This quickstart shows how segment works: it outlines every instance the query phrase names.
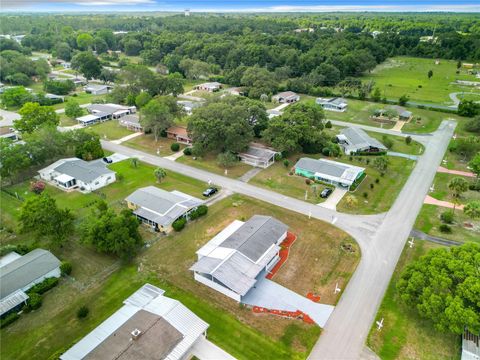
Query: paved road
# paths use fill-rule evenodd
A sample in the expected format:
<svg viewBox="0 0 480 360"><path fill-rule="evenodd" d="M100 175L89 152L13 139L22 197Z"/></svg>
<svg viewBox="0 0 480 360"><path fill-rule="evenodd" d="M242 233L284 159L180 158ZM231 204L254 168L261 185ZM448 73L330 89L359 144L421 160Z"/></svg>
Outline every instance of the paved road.
<svg viewBox="0 0 480 360"><path fill-rule="evenodd" d="M322 335L310 354L310 359L358 359L363 352L368 333L400 255L418 214L454 131L456 123L451 121L443 121L438 129L432 136L420 136L427 145L424 154L418 158L416 166L389 212L385 214L355 216L340 213L295 199L233 179L211 173L109 142L102 141L102 146L107 150L141 158L145 162L205 181L210 180L228 190L239 193L334 224L354 237L360 245L362 256L358 267L334 310L323 331ZM372 131L384 130L373 127Z"/></svg>
<svg viewBox="0 0 480 360"><path fill-rule="evenodd" d="M433 236L426 234L421 231L414 229L412 229L411 233L410 231L410 236L413 237L423 240L424 240L440 244L446 246L458 246L462 245L462 243L455 241L438 237Z"/></svg>
<svg viewBox="0 0 480 360"><path fill-rule="evenodd" d="M359 265L322 333L321 337L310 354L310 359L358 359L363 350L368 333L405 243L414 224L416 217L422 206L424 197L427 193L452 136L456 123L448 121L443 121L439 128L430 139L423 155L419 157L417 164L393 205L374 234L368 238L367 244L359 238L362 251L362 257Z"/></svg>
<svg viewBox="0 0 480 360"><path fill-rule="evenodd" d="M2 118L0 121L0 125L1 127L8 126L13 126L13 122L16 120L20 119L21 116L18 113L1 109L0 110L0 115Z"/></svg>

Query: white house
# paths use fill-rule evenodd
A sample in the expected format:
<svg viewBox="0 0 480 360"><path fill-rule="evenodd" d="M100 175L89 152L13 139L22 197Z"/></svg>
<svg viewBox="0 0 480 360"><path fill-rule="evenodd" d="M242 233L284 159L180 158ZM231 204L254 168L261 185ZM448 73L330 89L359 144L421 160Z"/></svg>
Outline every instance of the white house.
<svg viewBox="0 0 480 360"><path fill-rule="evenodd" d="M188 213L204 203L202 200L191 196L176 190L169 192L154 186L147 186L136 190L125 199L129 208L133 210L133 214L144 223L149 225L156 231L167 233L172 230L172 223L176 220L182 217L188 217Z"/></svg>
<svg viewBox="0 0 480 360"><path fill-rule="evenodd" d="M316 103L321 106L322 106L323 109L331 111L343 112L347 110L348 105L346 100L342 98L316 98Z"/></svg>
<svg viewBox="0 0 480 360"><path fill-rule="evenodd" d="M84 88L85 92L89 94L96 95L100 95L109 93L112 88L112 86L110 86L102 84L87 84Z"/></svg>
<svg viewBox="0 0 480 360"><path fill-rule="evenodd" d="M105 360L158 359L179 360L190 359L197 344L206 340L206 336L209 325L180 302L171 298L164 296L165 291L157 287L147 283L123 302L123 306L68 350L59 357L62 360L99 359Z"/></svg>
<svg viewBox="0 0 480 360"><path fill-rule="evenodd" d="M61 263L53 254L46 250L38 248L22 256L14 252L9 253L0 259L0 293L1 297L0 302L0 316L17 309L29 298L26 293L30 288L48 278L54 277L59 278L61 275L60 267Z"/></svg>
<svg viewBox="0 0 480 360"><path fill-rule="evenodd" d="M214 92L219 91L222 87L223 86L221 83L217 82L206 82L208 83L204 83L196 85L194 87L195 90L205 91L210 92Z"/></svg>
<svg viewBox="0 0 480 360"><path fill-rule="evenodd" d="M284 91L286 92L281 92L273 96L272 97L272 102L283 103L291 103L296 102L300 100L300 96L294 92L290 91Z"/></svg>
<svg viewBox="0 0 480 360"><path fill-rule="evenodd" d="M190 101L186 100L181 100L177 101L177 103L180 107L181 106L187 115L191 115L193 110L203 105L201 102Z"/></svg>
<svg viewBox="0 0 480 360"><path fill-rule="evenodd" d="M467 329L465 329L462 338L462 347L461 360L480 360L480 337L478 334L474 334Z"/></svg>
<svg viewBox="0 0 480 360"><path fill-rule="evenodd" d="M98 123L113 119L119 119L128 115L135 114L136 112L136 106L126 106L115 104L109 103L107 104L90 104L87 108L90 114L76 118L80 125L84 126L84 127Z"/></svg>
<svg viewBox="0 0 480 360"><path fill-rule="evenodd" d="M190 269L194 274L195 280L239 302L254 286L258 278L267 274L279 261L280 244L286 239L288 226L270 216L255 215L246 222L236 220L229 225L197 251L198 260Z"/></svg>
<svg viewBox="0 0 480 360"><path fill-rule="evenodd" d="M378 152L387 151L386 147L376 139L371 137L362 129L355 127L349 127L341 130L340 134L337 135L336 138L339 144L347 155L354 154L358 152L371 152L373 153Z"/></svg>
<svg viewBox="0 0 480 360"><path fill-rule="evenodd" d="M86 193L91 192L115 182L116 178L116 173L106 167L105 163L101 159L88 162L77 158L68 158L59 160L47 167L38 171L40 178L54 185L63 190L70 190L77 189Z"/></svg>
<svg viewBox="0 0 480 360"><path fill-rule="evenodd" d="M248 149L244 152L239 153L238 156L242 162L255 167L266 168L273 164L275 161L275 155L279 153L275 151L266 147L256 146L252 144Z"/></svg>

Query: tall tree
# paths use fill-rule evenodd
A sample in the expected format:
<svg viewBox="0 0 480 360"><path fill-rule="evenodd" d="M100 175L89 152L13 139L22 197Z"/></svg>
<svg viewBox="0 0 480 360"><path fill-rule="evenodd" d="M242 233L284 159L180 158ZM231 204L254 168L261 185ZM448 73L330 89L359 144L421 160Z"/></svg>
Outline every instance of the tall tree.
<svg viewBox="0 0 480 360"><path fill-rule="evenodd" d="M44 125L53 125L55 126L59 124L59 119L53 107L47 106L42 106L37 103L27 102L29 103L25 103L19 111L21 118L14 122L14 128L22 133L30 133L34 131L40 127Z"/></svg>
<svg viewBox="0 0 480 360"><path fill-rule="evenodd" d="M460 177L454 177L448 184L448 188L451 192L453 198L454 206L453 211L455 211L455 207L458 203L461 196L464 192L468 190L468 183L464 178Z"/></svg>
<svg viewBox="0 0 480 360"><path fill-rule="evenodd" d="M158 167L154 170L154 175L157 180L158 184L159 183L167 176L165 169Z"/></svg>
<svg viewBox="0 0 480 360"><path fill-rule="evenodd" d="M174 118L174 114L166 103L159 98L156 98L149 101L141 110L140 122L143 127L146 131L151 131L154 135L156 141L158 141L158 138L162 132L169 128L173 124Z"/></svg>
<svg viewBox="0 0 480 360"><path fill-rule="evenodd" d="M92 52L84 51L86 52L81 52L75 55L72 59L71 64L72 68L78 71L83 74L86 79L98 78L100 76L102 68L101 64L97 57L94 56Z"/></svg>
<svg viewBox="0 0 480 360"><path fill-rule="evenodd" d="M477 201L472 201L466 204L463 210L466 215L472 219L476 219L480 218L480 201L476 200Z"/></svg>
<svg viewBox="0 0 480 360"><path fill-rule="evenodd" d="M78 35L76 41L77 45L80 50L86 50L91 49L94 43L94 39L90 34L86 33L82 33Z"/></svg>
<svg viewBox="0 0 480 360"><path fill-rule="evenodd" d="M84 111L80 106L78 102L74 100L68 100L65 106L65 115L72 119L74 119L83 115Z"/></svg>

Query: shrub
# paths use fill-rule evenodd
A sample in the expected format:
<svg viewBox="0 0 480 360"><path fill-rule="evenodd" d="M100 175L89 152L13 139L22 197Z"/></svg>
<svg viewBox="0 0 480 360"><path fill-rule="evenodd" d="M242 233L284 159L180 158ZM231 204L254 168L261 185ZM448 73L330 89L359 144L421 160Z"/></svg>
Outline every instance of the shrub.
<svg viewBox="0 0 480 360"><path fill-rule="evenodd" d="M305 183L308 185L310 185L312 181L309 179L305 179Z"/></svg>
<svg viewBox="0 0 480 360"><path fill-rule="evenodd" d="M116 175L116 179L117 181L121 181L125 178L124 177L123 173L117 173Z"/></svg>
<svg viewBox="0 0 480 360"><path fill-rule="evenodd" d="M192 220L194 220L207 214L208 210L208 206L204 205L201 205L196 208L196 209L191 211L189 214L189 218Z"/></svg>
<svg viewBox="0 0 480 360"><path fill-rule="evenodd" d="M27 312L33 310L35 310L41 307L42 303L42 296L37 293L29 293L29 299L27 300L27 304L25 309Z"/></svg>
<svg viewBox="0 0 480 360"><path fill-rule="evenodd" d="M5 318L0 319L0 328L3 328L16 321L20 317L17 312L13 312L4 317Z"/></svg>
<svg viewBox="0 0 480 360"><path fill-rule="evenodd" d="M364 192L363 195L364 198L367 198L368 197L368 193L366 192Z"/></svg>
<svg viewBox="0 0 480 360"><path fill-rule="evenodd" d="M170 147L171 150L175 152L179 151L180 147L180 144L175 142L176 143L172 143Z"/></svg>
<svg viewBox="0 0 480 360"><path fill-rule="evenodd" d="M288 159L285 159L283 162L284 165L287 169L290 163Z"/></svg>
<svg viewBox="0 0 480 360"><path fill-rule="evenodd" d="M370 159L366 159L366 164L368 165L370 163Z"/></svg>
<svg viewBox="0 0 480 360"><path fill-rule="evenodd" d="M412 140L411 136L407 136L405 139L405 141L407 145L411 144Z"/></svg>
<svg viewBox="0 0 480 360"><path fill-rule="evenodd" d="M46 292L57 285L59 281L58 278L52 277L48 278L47 278L40 283L39 283L35 285L27 291L28 295L30 296L30 295L35 293L40 295Z"/></svg>
<svg viewBox="0 0 480 360"><path fill-rule="evenodd" d="M45 187L46 186L44 182L40 181L35 181L30 183L30 191L34 192L36 194L40 194L44 191Z"/></svg>
<svg viewBox="0 0 480 360"><path fill-rule="evenodd" d="M352 161L353 159L352 155L351 157L350 155L349 160Z"/></svg>
<svg viewBox="0 0 480 360"><path fill-rule="evenodd" d="M445 233L451 233L452 231L450 226L446 224L441 224L439 227L440 232Z"/></svg>
<svg viewBox="0 0 480 360"><path fill-rule="evenodd" d="M290 171L289 174L291 176L294 174L293 171Z"/></svg>
<svg viewBox="0 0 480 360"><path fill-rule="evenodd" d="M381 179L377 178L375 179L375 183L379 184L380 180Z"/></svg>
<svg viewBox="0 0 480 360"><path fill-rule="evenodd" d="M383 135L382 138L382 142L385 146L387 149L391 149L393 146L393 140L385 135Z"/></svg>
<svg viewBox="0 0 480 360"><path fill-rule="evenodd" d="M281 153L276 153L274 156L274 160L277 161L281 160L283 156Z"/></svg>
<svg viewBox="0 0 480 360"><path fill-rule="evenodd" d="M185 154L183 155L190 156L192 155L192 149L190 147L186 147L188 148L185 148L183 152Z"/></svg>
<svg viewBox="0 0 480 360"><path fill-rule="evenodd" d="M329 129L332 128L332 124L330 120L328 120L325 124L325 128Z"/></svg>
<svg viewBox="0 0 480 360"><path fill-rule="evenodd" d="M454 219L454 215L453 211L447 210L449 211L444 211L440 216L441 221L445 223L446 224L452 224Z"/></svg>
<svg viewBox="0 0 480 360"><path fill-rule="evenodd" d="M70 275L72 271L72 267L71 263L67 261L62 261L60 268L62 277L63 276Z"/></svg>
<svg viewBox="0 0 480 360"><path fill-rule="evenodd" d="M372 182L370 185L370 189L374 189L374 185Z"/></svg>
<svg viewBox="0 0 480 360"><path fill-rule="evenodd" d="M82 306L78 309L77 314L77 318L79 319L83 319L87 317L89 313L89 310L87 306Z"/></svg>
<svg viewBox="0 0 480 360"><path fill-rule="evenodd" d="M175 231L179 232L180 231L185 227L186 223L186 219L183 217L176 220L172 223L172 227Z"/></svg>

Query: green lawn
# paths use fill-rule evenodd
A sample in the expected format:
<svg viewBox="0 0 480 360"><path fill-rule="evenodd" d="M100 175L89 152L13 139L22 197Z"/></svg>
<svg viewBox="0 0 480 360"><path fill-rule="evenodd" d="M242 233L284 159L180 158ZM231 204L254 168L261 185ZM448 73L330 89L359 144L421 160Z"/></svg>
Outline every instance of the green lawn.
<svg viewBox="0 0 480 360"><path fill-rule="evenodd" d="M79 123L74 119L72 119L65 115L65 113L58 114L59 117L60 123L59 125L64 127L76 125Z"/></svg>
<svg viewBox="0 0 480 360"><path fill-rule="evenodd" d="M120 125L118 120L110 120L104 122L87 127L86 130L95 133L99 135L101 139L111 140L115 140L120 139L126 136L133 134L133 132L129 130L125 127Z"/></svg>
<svg viewBox="0 0 480 360"><path fill-rule="evenodd" d="M161 137L156 142L152 134L145 134L141 136L136 137L123 143L123 145L129 146L129 147L149 153L153 155L166 156L174 154L170 147L175 141L172 139ZM180 144L180 152L186 147L182 144Z"/></svg>
<svg viewBox="0 0 480 360"><path fill-rule="evenodd" d="M203 170L222 175L234 178L238 178L254 167L241 162L237 162L236 165L225 170L225 169L217 164L215 155L209 154L203 157L196 157L195 160L193 156L183 156L176 160L178 162L195 167Z"/></svg>
<svg viewBox="0 0 480 360"><path fill-rule="evenodd" d="M472 87L460 86L451 83L458 79L475 81L474 75L468 75L464 73L456 74L457 68L457 61L453 60L440 60L440 65L435 65L435 60L431 59L404 57L396 57L390 59L379 65L371 73L364 76L364 80L371 80L375 81L375 85L382 91L382 95L389 99L397 100L401 96L405 94L409 96L412 101L434 104L445 105L452 105L453 103L448 95L453 92L468 91L480 93ZM433 71L432 79L428 79L427 74L429 70Z"/></svg>
<svg viewBox="0 0 480 360"><path fill-rule="evenodd" d="M433 182L434 186L434 190L429 193L429 195L437 199L452 202L454 198L451 196L451 192L448 188L448 184L453 178L461 176L451 174L441 173L437 173L435 177ZM480 200L480 192L471 190L467 190L459 199L461 204L464 204L472 200ZM462 177L470 183L474 183L474 178Z"/></svg>
<svg viewBox="0 0 480 360"><path fill-rule="evenodd" d="M383 360L404 359L418 359L445 360L460 359L460 336L441 333L434 329L432 323L419 317L415 310L403 304L396 290L396 284L402 271L406 265L425 254L430 249L438 247L437 245L416 239L413 249L406 246L398 263L391 281L377 315L376 320L384 319L384 326L379 332L375 323L373 324L366 344Z"/></svg>
<svg viewBox="0 0 480 360"><path fill-rule="evenodd" d="M389 150L390 151L397 152L414 155L419 155L423 153L424 149L423 145L413 140L410 144L405 143L405 138L397 136L381 134L377 132L367 132L369 136L373 137L382 142L384 138L388 138L392 141L393 145Z"/></svg>
<svg viewBox="0 0 480 360"><path fill-rule="evenodd" d="M83 91L79 91L74 94L76 96L70 95L65 97L65 102L53 105L54 109L62 109L65 107L65 103L70 100L72 100L76 101L79 105L85 104L92 103L92 101L97 100L103 100L106 98L106 94L100 95L96 95L88 94Z"/></svg>

